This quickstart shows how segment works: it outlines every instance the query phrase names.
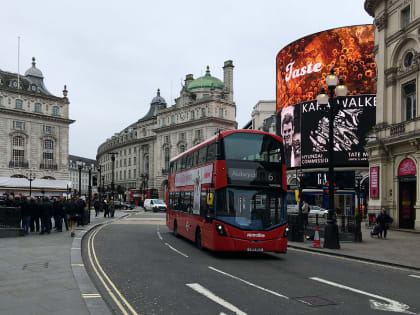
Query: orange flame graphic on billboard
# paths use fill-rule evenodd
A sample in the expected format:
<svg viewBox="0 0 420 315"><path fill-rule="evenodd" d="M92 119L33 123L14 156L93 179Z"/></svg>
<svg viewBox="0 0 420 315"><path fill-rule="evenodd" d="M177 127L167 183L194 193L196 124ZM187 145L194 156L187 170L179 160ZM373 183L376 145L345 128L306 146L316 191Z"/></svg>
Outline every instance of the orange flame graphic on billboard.
<svg viewBox="0 0 420 315"><path fill-rule="evenodd" d="M359 25L333 29L306 36L288 45L279 52L276 59L277 69L276 79L277 83L276 94L277 98L277 111L287 106L315 99L323 85L325 86L325 78L329 73L332 66L334 66L336 75L342 76L347 87L350 95L375 94L375 84L376 66L373 53L374 41L374 25Z"/></svg>

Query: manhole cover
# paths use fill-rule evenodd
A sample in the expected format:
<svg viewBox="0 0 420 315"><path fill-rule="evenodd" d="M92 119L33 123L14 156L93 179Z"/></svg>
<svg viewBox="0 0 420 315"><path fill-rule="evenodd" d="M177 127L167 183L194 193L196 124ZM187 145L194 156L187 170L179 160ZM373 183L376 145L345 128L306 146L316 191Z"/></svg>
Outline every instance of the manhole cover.
<svg viewBox="0 0 420 315"><path fill-rule="evenodd" d="M338 304L334 302L321 297L313 296L309 296L305 297L297 297L293 298L293 299L310 306L314 307L331 305L335 305Z"/></svg>
<svg viewBox="0 0 420 315"><path fill-rule="evenodd" d="M23 265L22 270L35 271L40 271L44 269L48 268L49 263L47 262L37 262L33 263L28 263Z"/></svg>

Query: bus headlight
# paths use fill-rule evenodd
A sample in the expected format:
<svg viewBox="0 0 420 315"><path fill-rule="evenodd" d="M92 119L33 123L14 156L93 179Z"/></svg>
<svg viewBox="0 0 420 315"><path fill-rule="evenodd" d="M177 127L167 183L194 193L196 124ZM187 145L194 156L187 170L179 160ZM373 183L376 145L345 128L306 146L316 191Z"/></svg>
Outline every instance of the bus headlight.
<svg viewBox="0 0 420 315"><path fill-rule="evenodd" d="M220 236L227 236L224 226L218 223L216 223L216 230Z"/></svg>
<svg viewBox="0 0 420 315"><path fill-rule="evenodd" d="M290 228L286 227L284 232L283 237L287 238L288 236L289 229Z"/></svg>

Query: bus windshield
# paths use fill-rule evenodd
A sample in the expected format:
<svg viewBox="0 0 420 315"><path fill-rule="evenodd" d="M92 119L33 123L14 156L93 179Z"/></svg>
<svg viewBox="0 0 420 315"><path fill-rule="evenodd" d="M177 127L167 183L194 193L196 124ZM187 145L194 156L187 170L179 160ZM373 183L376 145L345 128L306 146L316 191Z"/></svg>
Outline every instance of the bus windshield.
<svg viewBox="0 0 420 315"><path fill-rule="evenodd" d="M225 160L232 160L254 161L269 162L282 162L282 157L281 151L282 147L281 142L271 136L267 135L248 133L234 133L223 138L224 144Z"/></svg>
<svg viewBox="0 0 420 315"><path fill-rule="evenodd" d="M224 188L216 192L216 218L220 220L244 230L268 230L276 226L285 222L285 217L283 201L283 194L278 190L267 189L263 190L236 189L234 188Z"/></svg>

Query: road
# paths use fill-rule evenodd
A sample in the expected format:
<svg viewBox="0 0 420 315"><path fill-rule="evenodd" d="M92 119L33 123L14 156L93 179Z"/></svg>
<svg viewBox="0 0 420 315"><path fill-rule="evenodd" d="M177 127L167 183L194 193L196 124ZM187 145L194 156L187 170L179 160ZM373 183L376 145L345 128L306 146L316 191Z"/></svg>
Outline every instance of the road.
<svg viewBox="0 0 420 315"><path fill-rule="evenodd" d="M82 249L88 272L106 301L115 314L241 314L384 314L391 313L420 314L420 274L412 271L289 249L288 254L254 253L214 253L196 248L194 244L182 238L175 238L165 225L165 215L140 211L121 220L97 229L85 238Z"/></svg>

